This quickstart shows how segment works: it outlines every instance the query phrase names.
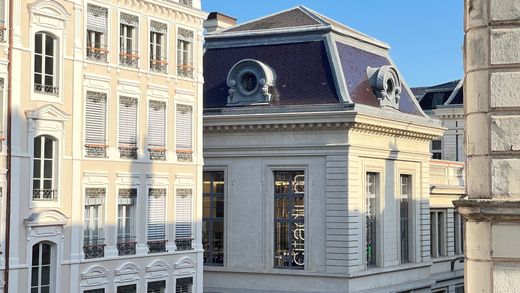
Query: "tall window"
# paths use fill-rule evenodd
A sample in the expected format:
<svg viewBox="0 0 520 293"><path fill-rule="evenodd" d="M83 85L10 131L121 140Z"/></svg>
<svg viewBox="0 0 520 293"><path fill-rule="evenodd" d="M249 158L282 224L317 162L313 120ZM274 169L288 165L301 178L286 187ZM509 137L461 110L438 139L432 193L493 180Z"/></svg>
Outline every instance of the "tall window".
<svg viewBox="0 0 520 293"><path fill-rule="evenodd" d="M400 196L399 200L400 220L400 257L401 263L408 263L410 254L410 223L410 208L409 203L411 202L412 186L412 175L400 175Z"/></svg>
<svg viewBox="0 0 520 293"><path fill-rule="evenodd" d="M148 119L148 146L151 160L166 160L166 138L165 140L166 132L166 103L161 101L149 100Z"/></svg>
<svg viewBox="0 0 520 293"><path fill-rule="evenodd" d="M365 201L366 223L365 231L366 245L366 260L367 266L376 266L377 254L377 233L376 229L377 223L377 202L379 187L379 173L368 172L366 175L366 184Z"/></svg>
<svg viewBox="0 0 520 293"><path fill-rule="evenodd" d="M445 228L446 222L446 210L430 210L430 235L431 243L430 241L431 247L431 257L436 258L441 257L446 255L446 226Z"/></svg>
<svg viewBox="0 0 520 293"><path fill-rule="evenodd" d="M85 146L86 156L93 158L105 158L107 145L106 144L107 98L107 94L91 91L87 91L85 117Z"/></svg>
<svg viewBox="0 0 520 293"><path fill-rule="evenodd" d="M105 293L105 289L104 288L100 288L98 289L93 289L82 291L85 293Z"/></svg>
<svg viewBox="0 0 520 293"><path fill-rule="evenodd" d="M147 293L165 293L166 291L166 281L155 281L153 282L149 282L147 285Z"/></svg>
<svg viewBox="0 0 520 293"><path fill-rule="evenodd" d="M151 20L150 25L150 70L157 72L166 73L168 64L167 59L167 46L166 38L168 31L167 24Z"/></svg>
<svg viewBox="0 0 520 293"><path fill-rule="evenodd" d="M137 291L137 285L133 284L134 285L128 285L118 286L117 289L117 293L136 293Z"/></svg>
<svg viewBox="0 0 520 293"><path fill-rule="evenodd" d="M56 156L55 152L56 148L56 140L51 137L42 135L34 138L33 170L33 200L55 200L57 197L57 191L55 187L55 176Z"/></svg>
<svg viewBox="0 0 520 293"><path fill-rule="evenodd" d="M305 188L305 176L303 171L274 171L274 228L275 232L274 255L274 266L288 268L303 269L305 264L305 260L304 256L305 252L305 206L304 202Z"/></svg>
<svg viewBox="0 0 520 293"><path fill-rule="evenodd" d="M165 233L166 229L165 225L166 207L166 189L150 188L148 196L148 218L147 231L149 251L151 253L162 252L166 252L166 237Z"/></svg>
<svg viewBox="0 0 520 293"><path fill-rule="evenodd" d="M120 18L120 64L124 66L131 67L137 67L139 59L138 44L138 36L139 18L134 15L123 13L121 13Z"/></svg>
<svg viewBox="0 0 520 293"><path fill-rule="evenodd" d="M84 227L84 253L86 259L104 257L104 251L105 243L103 237L103 212L106 193L105 188L86 188L85 193Z"/></svg>
<svg viewBox="0 0 520 293"><path fill-rule="evenodd" d="M194 33L192 31L181 28L178 29L177 52L177 74L182 77L193 78L194 69L193 64L192 58L193 52L193 45L192 47Z"/></svg>
<svg viewBox="0 0 520 293"><path fill-rule="evenodd" d="M117 244L119 255L132 255L136 253L135 224L136 212L135 214L137 195L137 189L120 189L118 196L117 235L118 239Z"/></svg>
<svg viewBox="0 0 520 293"><path fill-rule="evenodd" d="M34 75L34 91L54 95L58 95L59 92L57 80L57 39L49 33L45 32L39 32L35 34Z"/></svg>
<svg viewBox="0 0 520 293"><path fill-rule="evenodd" d="M464 252L464 220L460 214L456 212L455 211L454 215L455 245L455 253L458 254L463 254Z"/></svg>
<svg viewBox="0 0 520 293"><path fill-rule="evenodd" d="M431 144L432 156L433 159L441 160L442 158L442 140L433 140Z"/></svg>
<svg viewBox="0 0 520 293"><path fill-rule="evenodd" d="M204 259L204 264L209 265L223 265L224 253L224 187L225 183L224 178L224 172L220 171L204 171L203 208L203 237Z"/></svg>
<svg viewBox="0 0 520 293"><path fill-rule="evenodd" d="M102 62L107 62L108 51L106 42L107 38L108 9L104 7L97 6L92 4L87 4L87 41L86 54L88 59L97 61Z"/></svg>
<svg viewBox="0 0 520 293"><path fill-rule="evenodd" d="M120 154L120 157L126 159L137 159L137 116L138 102L137 98L126 97L122 96L119 100L119 109L118 142Z"/></svg>
<svg viewBox="0 0 520 293"><path fill-rule="evenodd" d="M53 255L51 243L40 242L32 247L32 254L31 277L31 293L47 293L55 291L53 279L56 278L52 262Z"/></svg>
<svg viewBox="0 0 520 293"><path fill-rule="evenodd" d="M192 189L177 189L176 193L175 210L175 239L177 250L192 250Z"/></svg>
<svg viewBox="0 0 520 293"><path fill-rule="evenodd" d="M176 111L176 152L178 161L185 161L189 162L192 161L192 117L193 107L190 105L177 104Z"/></svg>
<svg viewBox="0 0 520 293"><path fill-rule="evenodd" d="M182 278L176 279L175 293L192 293L193 278L191 277L187 277L189 278Z"/></svg>

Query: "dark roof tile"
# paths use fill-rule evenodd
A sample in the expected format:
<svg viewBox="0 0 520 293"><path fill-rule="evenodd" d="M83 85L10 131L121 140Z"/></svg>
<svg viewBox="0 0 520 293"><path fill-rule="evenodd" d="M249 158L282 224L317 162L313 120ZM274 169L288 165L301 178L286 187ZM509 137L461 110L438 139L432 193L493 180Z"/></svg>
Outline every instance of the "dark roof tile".
<svg viewBox="0 0 520 293"><path fill-rule="evenodd" d="M281 28L288 28L306 26L314 25L318 25L323 24L314 18L309 15L300 8L295 8L290 10L283 12L270 16L236 26L226 30L226 32L235 32L248 31L261 30Z"/></svg>

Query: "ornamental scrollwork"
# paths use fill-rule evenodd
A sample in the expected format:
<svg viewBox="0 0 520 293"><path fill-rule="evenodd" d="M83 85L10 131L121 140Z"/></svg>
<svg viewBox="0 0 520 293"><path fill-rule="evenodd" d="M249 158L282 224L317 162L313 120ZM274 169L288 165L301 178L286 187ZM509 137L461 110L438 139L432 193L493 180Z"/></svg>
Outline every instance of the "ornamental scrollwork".
<svg viewBox="0 0 520 293"><path fill-rule="evenodd" d="M152 20L151 19L150 25L150 29L153 31L161 33L167 33L168 29L168 28L167 24L160 22Z"/></svg>
<svg viewBox="0 0 520 293"><path fill-rule="evenodd" d="M133 15L125 13L121 13L120 17L121 23L133 26L137 26L139 21L139 20L138 16Z"/></svg>
<svg viewBox="0 0 520 293"><path fill-rule="evenodd" d="M87 99L95 103L97 103L108 100L107 99L107 94L105 93L91 91L87 91Z"/></svg>
<svg viewBox="0 0 520 293"><path fill-rule="evenodd" d="M177 196L185 198L184 197L192 196L192 189L177 189L176 193L177 195Z"/></svg>
<svg viewBox="0 0 520 293"><path fill-rule="evenodd" d="M156 198L161 197L165 197L166 195L166 189L152 188L150 188L149 191L149 196L152 197Z"/></svg>

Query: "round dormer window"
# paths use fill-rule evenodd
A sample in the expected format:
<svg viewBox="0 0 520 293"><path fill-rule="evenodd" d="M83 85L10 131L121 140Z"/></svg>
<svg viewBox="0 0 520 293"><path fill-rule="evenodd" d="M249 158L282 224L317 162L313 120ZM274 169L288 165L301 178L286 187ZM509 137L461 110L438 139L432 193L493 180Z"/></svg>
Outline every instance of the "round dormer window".
<svg viewBox="0 0 520 293"><path fill-rule="evenodd" d="M245 71L240 75L239 80L239 87L241 92L245 95L250 95L257 91L258 85L258 78L254 72L250 71Z"/></svg>
<svg viewBox="0 0 520 293"><path fill-rule="evenodd" d="M394 93L394 83L392 79L388 79L387 82L387 86L386 91L388 95L388 96L392 96Z"/></svg>

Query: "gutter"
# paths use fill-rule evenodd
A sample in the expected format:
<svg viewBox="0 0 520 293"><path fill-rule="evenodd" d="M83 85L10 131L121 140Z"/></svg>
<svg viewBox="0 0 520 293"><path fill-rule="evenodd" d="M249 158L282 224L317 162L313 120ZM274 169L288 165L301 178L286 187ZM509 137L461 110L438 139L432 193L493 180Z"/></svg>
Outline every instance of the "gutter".
<svg viewBox="0 0 520 293"><path fill-rule="evenodd" d="M8 48L8 71L7 84L8 88L7 105L7 132L6 139L7 157L6 190L6 228L5 237L6 241L5 258L5 266L4 277L5 285L4 289L5 293L9 292L10 247L10 237L11 201L11 173L12 155L11 151L12 131L12 69L13 47L13 16L14 12L13 10L14 0L9 0L9 14L8 19L9 23L8 34L9 41Z"/></svg>

